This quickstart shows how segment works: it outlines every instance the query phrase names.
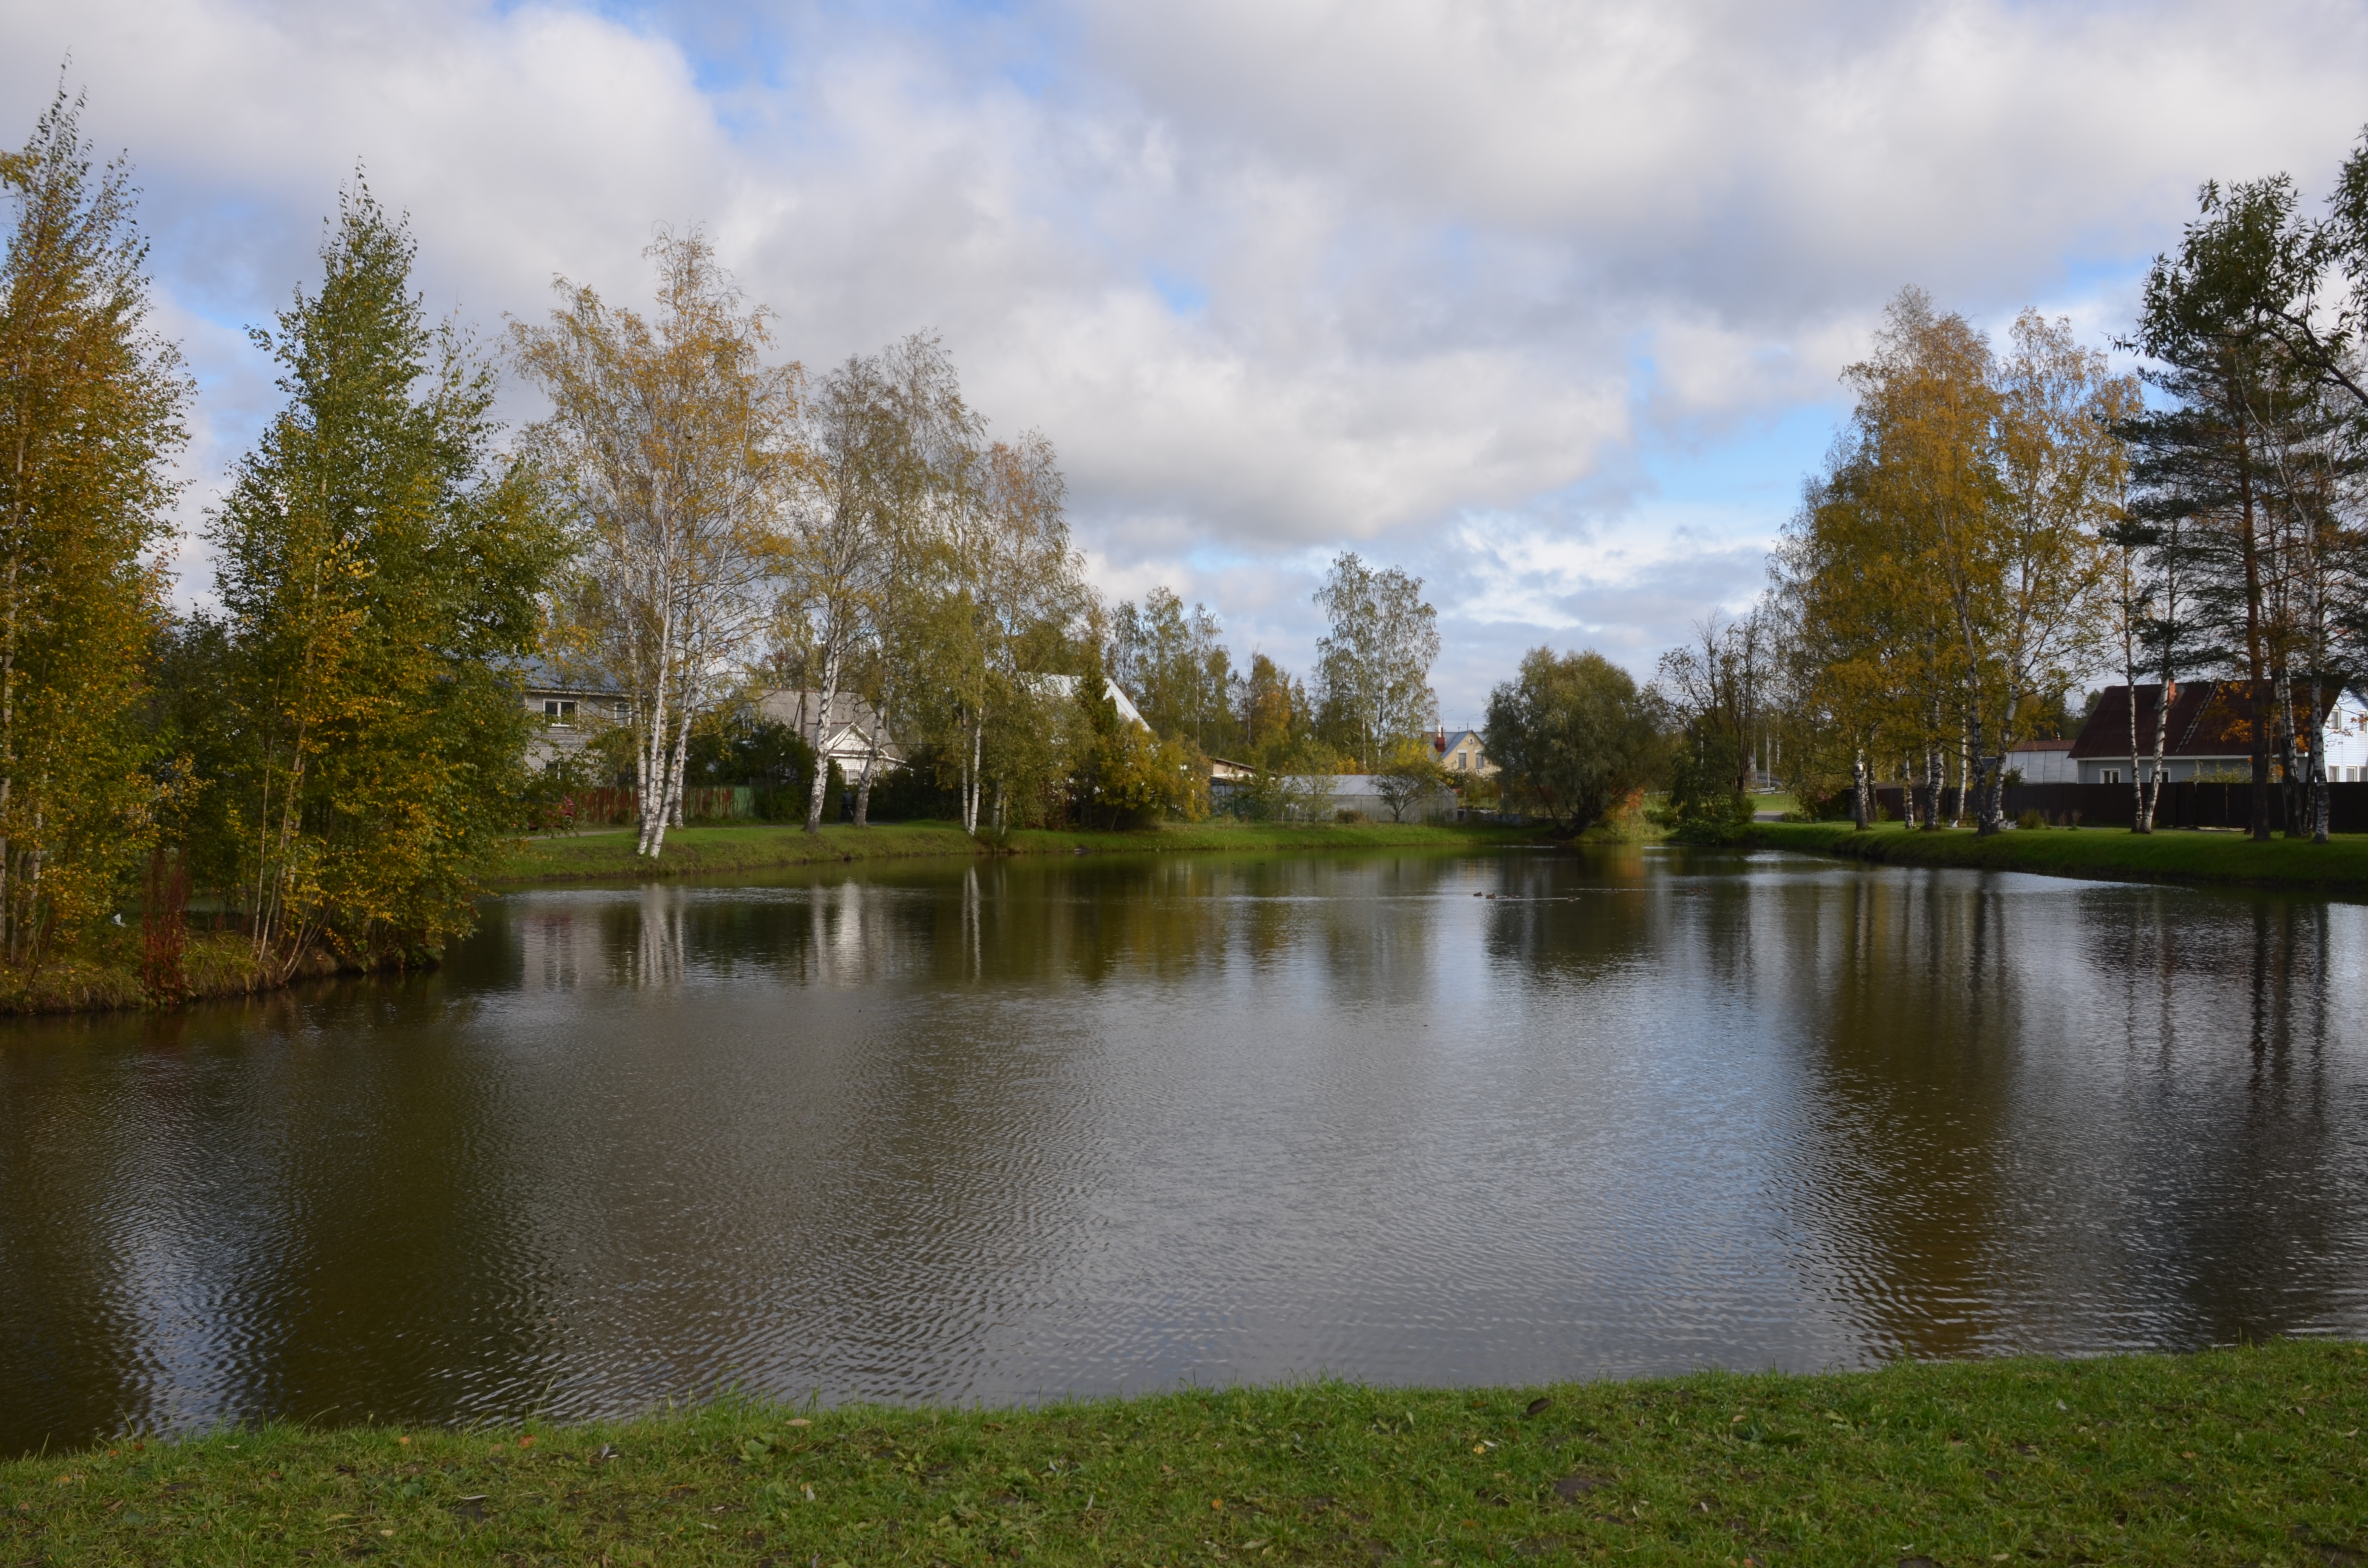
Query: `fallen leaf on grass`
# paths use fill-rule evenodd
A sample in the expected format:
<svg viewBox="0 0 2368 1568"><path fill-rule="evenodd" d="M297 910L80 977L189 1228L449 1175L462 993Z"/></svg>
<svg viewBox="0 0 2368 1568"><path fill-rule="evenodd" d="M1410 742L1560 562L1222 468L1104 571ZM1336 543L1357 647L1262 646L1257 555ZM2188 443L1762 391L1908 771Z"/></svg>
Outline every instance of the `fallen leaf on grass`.
<svg viewBox="0 0 2368 1568"><path fill-rule="evenodd" d="M1584 1474L1573 1473L1555 1483L1553 1490L1565 1500L1575 1501L1587 1494L1608 1486L1609 1483Z"/></svg>
<svg viewBox="0 0 2368 1568"><path fill-rule="evenodd" d="M1531 1401L1524 1409L1524 1417L1533 1417L1550 1408L1553 1403L1551 1396L1541 1396Z"/></svg>

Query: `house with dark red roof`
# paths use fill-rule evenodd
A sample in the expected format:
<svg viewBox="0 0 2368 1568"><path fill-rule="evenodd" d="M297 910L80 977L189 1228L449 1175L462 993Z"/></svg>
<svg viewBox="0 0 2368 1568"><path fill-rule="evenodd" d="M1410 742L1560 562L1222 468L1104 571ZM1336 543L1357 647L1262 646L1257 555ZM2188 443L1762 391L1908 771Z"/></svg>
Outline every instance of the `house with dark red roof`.
<svg viewBox="0 0 2368 1568"><path fill-rule="evenodd" d="M2247 682L2196 681L2173 685L2164 749L2164 778L2171 782L2192 780L2249 781L2253 707ZM2162 686L2157 684L2105 687L2068 753L2081 783L2126 783L2132 775L2131 719L2135 701L2140 774L2150 773ZM2348 691L2336 699L2326 730L2328 775L2331 782L2368 782L2368 712Z"/></svg>

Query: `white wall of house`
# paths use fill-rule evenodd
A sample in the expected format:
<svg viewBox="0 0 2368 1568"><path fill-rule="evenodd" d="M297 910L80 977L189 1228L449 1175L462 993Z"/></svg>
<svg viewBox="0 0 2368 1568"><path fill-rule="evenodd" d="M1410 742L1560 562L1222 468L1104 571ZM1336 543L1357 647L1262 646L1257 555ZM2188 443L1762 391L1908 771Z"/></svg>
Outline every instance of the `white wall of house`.
<svg viewBox="0 0 2368 1568"><path fill-rule="evenodd" d="M600 729L630 719L631 704L614 693L587 688L529 685L525 689L522 701L528 712L541 722L529 740L526 761L530 768L542 769L553 760L579 750Z"/></svg>

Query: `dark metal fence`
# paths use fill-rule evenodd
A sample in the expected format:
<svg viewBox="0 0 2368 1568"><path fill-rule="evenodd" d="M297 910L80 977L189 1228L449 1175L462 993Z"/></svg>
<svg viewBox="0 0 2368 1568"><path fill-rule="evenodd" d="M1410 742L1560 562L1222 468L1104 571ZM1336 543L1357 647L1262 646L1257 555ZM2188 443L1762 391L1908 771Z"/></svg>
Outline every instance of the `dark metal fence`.
<svg viewBox="0 0 2368 1568"><path fill-rule="evenodd" d="M2036 811L2049 826L2079 825L2128 828L2135 823L2135 805L2131 786L2123 784L2049 784L2009 786L2004 790L2004 812L2009 821L2019 820L2026 811ZM2245 783L2167 782L2159 789L2154 824L2160 828L2249 828L2251 822L2251 787ZM2368 783L2340 783L2328 785L2330 832L2368 834ZM1878 786L1875 792L1887 819L1901 820L1910 793L1919 812L1929 792L1924 787ZM2271 828L2283 831L2290 800L2298 812L2303 806L2302 787L2272 786L2270 801ZM1957 808L1957 791L1942 790L1942 812ZM1847 791L1839 799L1847 812Z"/></svg>

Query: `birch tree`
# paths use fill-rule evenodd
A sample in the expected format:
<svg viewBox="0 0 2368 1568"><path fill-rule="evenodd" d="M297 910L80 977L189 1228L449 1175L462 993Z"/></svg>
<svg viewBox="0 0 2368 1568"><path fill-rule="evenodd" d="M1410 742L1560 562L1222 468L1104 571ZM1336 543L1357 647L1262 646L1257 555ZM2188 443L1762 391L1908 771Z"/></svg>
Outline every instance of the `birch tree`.
<svg viewBox="0 0 2368 1568"><path fill-rule="evenodd" d="M133 713L144 692L147 647L164 617L162 568L149 553L169 538L168 508L176 492L165 464L182 442L189 384L175 348L154 333L128 171L120 163L97 171L78 126L82 103L57 95L22 151L0 154L0 185L14 213L0 262L0 959L23 970L106 910L153 828Z"/></svg>
<svg viewBox="0 0 2368 1568"><path fill-rule="evenodd" d="M507 668L534 645L538 596L560 545L530 468L504 462L495 449L494 372L455 328L429 326L410 284L414 242L359 181L345 194L322 251L323 278L255 338L280 362L286 403L236 470L222 506L209 518L227 682L211 747L216 786L228 799L256 960L265 972L285 977L324 943L350 962L425 956L472 925L476 883L516 797L528 722Z"/></svg>
<svg viewBox="0 0 2368 1568"><path fill-rule="evenodd" d="M2078 344L2066 320L2050 321L2026 309L2011 328L2010 352L1998 369L2000 396L1994 443L1998 494L1994 512L1993 577L1986 586L1986 625L1976 638L1976 651L1999 691L1992 753L1984 758L1977 819L1989 832L2003 824L2002 797L2006 754L2027 734L2035 699L2061 691L2100 651L2099 635L2112 565L2106 537L2123 516L2129 462L2118 426L2141 405L2135 378L2109 375L2103 355Z"/></svg>
<svg viewBox="0 0 2368 1568"><path fill-rule="evenodd" d="M889 392L876 361L857 356L825 376L806 410L806 445L811 455L792 508L784 603L796 621L818 683L818 715L814 741L819 749L852 661L873 623L884 580L888 491L896 457L896 423ZM804 827L809 834L819 833L829 766L819 755L811 783Z"/></svg>
<svg viewBox="0 0 2368 1568"><path fill-rule="evenodd" d="M789 556L790 488L804 464L798 434L803 376L798 364L767 365L770 313L746 301L700 232L661 234L644 254L657 264L660 291L655 318L607 304L590 288L557 280L565 305L541 326L512 324L513 356L552 401L553 414L532 430L532 449L564 489L577 555L557 608L561 642L620 683L633 705L639 854L655 858L679 812L690 725L715 699L773 612L776 581Z"/></svg>
<svg viewBox="0 0 2368 1568"><path fill-rule="evenodd" d="M878 355L852 358L825 379L807 412L809 461L792 517L793 539L781 609L820 684L820 710L827 716L838 694L853 687L865 690L876 716L857 788L856 821L863 824L883 735L905 694L914 629L931 574L939 568L974 472L979 422L963 403L952 365L936 338L916 334ZM820 828L823 773L818 769L808 813L808 831Z"/></svg>
<svg viewBox="0 0 2368 1568"><path fill-rule="evenodd" d="M1352 551L1338 556L1314 599L1326 614L1329 629L1317 643L1317 676L1326 710L1354 740L1361 766L1369 771L1385 743L1429 729L1437 722L1437 701L1427 678L1440 649L1435 609L1421 598L1422 582L1394 567L1375 572Z"/></svg>
<svg viewBox="0 0 2368 1568"><path fill-rule="evenodd" d="M1023 778L1018 765L1025 758L1049 767L1057 756L1046 744L1058 703L1040 676L1052 672L1030 666L1030 651L1074 641L1091 607L1079 557L1072 545L1064 508L1066 488L1051 443L1031 432L1013 443L996 442L981 454L974 479L949 532L933 617L941 671L939 701L956 762L964 831L977 833L990 778L996 783L998 804Z"/></svg>
<svg viewBox="0 0 2368 1568"><path fill-rule="evenodd" d="M911 688L916 623L927 608L928 582L977 467L984 424L962 398L954 367L936 336L916 333L883 352L877 377L884 387L894 436L876 493L881 509L875 529L876 586L871 597L871 699L876 719L856 789L855 823L867 824L871 789L880 770L882 743L899 719Z"/></svg>

